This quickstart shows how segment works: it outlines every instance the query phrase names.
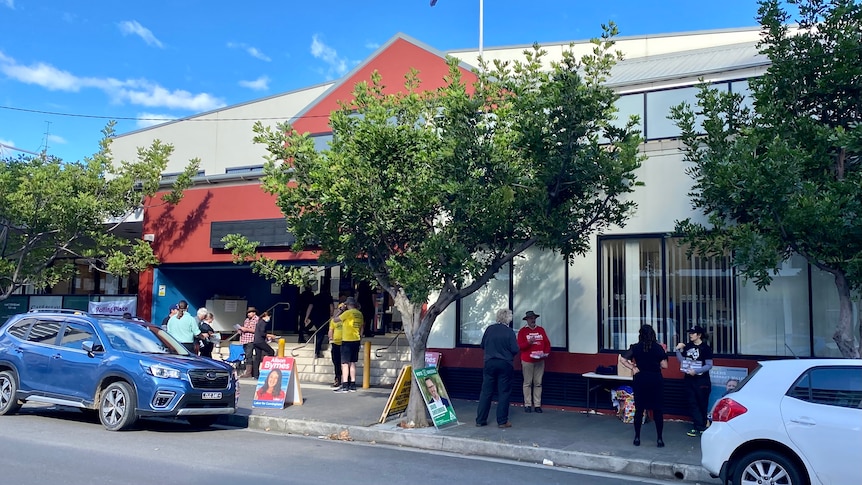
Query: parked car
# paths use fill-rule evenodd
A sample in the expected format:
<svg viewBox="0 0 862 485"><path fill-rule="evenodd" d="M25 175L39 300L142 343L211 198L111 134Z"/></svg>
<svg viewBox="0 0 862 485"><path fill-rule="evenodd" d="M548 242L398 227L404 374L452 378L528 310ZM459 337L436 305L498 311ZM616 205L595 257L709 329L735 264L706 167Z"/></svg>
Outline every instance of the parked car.
<svg viewBox="0 0 862 485"><path fill-rule="evenodd" d="M792 485L807 484L862 484L862 467L859 462L862 457L862 360L848 359L794 359L761 362L735 389L716 402L712 409L713 424L701 436L702 464L713 476L719 476L723 483Z"/></svg>
<svg viewBox="0 0 862 485"><path fill-rule="evenodd" d="M73 310L38 310L12 316L0 329L0 415L14 414L25 402L50 403L97 411L101 422L106 429L113 431L127 429L140 417L183 417L195 426L211 426L219 416L233 414L236 408L237 380L233 368L226 363L193 355L161 328L142 321L123 319L117 316L95 315Z"/></svg>

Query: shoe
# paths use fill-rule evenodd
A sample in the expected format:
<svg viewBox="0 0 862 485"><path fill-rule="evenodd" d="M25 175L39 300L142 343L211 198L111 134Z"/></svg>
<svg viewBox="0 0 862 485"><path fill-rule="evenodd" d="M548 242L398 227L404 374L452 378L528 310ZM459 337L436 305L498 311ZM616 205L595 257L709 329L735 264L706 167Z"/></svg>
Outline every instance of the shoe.
<svg viewBox="0 0 862 485"><path fill-rule="evenodd" d="M488 423L486 422L477 422L476 425L476 427L482 427L487 426Z"/></svg>
<svg viewBox="0 0 862 485"><path fill-rule="evenodd" d="M665 445L662 439L658 439L657 442L657 446L658 448L662 448L666 446Z"/></svg>
<svg viewBox="0 0 862 485"><path fill-rule="evenodd" d="M504 429L505 428L511 428L512 426L513 425L509 422L505 422L507 423L499 424L498 423L498 428Z"/></svg>
<svg viewBox="0 0 862 485"><path fill-rule="evenodd" d="M544 412L542 411L541 407L535 407L534 410L536 413L540 413L540 414Z"/></svg>
<svg viewBox="0 0 862 485"><path fill-rule="evenodd" d="M331 387L336 388L337 388L341 387L342 383L341 384L340 380L334 380L333 385L332 383Z"/></svg>
<svg viewBox="0 0 862 485"><path fill-rule="evenodd" d="M525 406L524 408L524 412L526 413L530 413L532 412L532 408L529 406Z"/></svg>
<svg viewBox="0 0 862 485"><path fill-rule="evenodd" d="M641 442L639 437L635 437L633 441L633 445L636 446L640 446Z"/></svg>
<svg viewBox="0 0 862 485"><path fill-rule="evenodd" d="M703 433L702 431L698 431L697 429L690 429L686 434L687 436L692 437L697 437Z"/></svg>
<svg viewBox="0 0 862 485"><path fill-rule="evenodd" d="M340 393L345 393L349 392L348 388L345 386L344 386L337 388L333 389L333 392Z"/></svg>
<svg viewBox="0 0 862 485"><path fill-rule="evenodd" d="M348 387L348 391L351 392L357 392L357 389L355 384L350 384Z"/></svg>

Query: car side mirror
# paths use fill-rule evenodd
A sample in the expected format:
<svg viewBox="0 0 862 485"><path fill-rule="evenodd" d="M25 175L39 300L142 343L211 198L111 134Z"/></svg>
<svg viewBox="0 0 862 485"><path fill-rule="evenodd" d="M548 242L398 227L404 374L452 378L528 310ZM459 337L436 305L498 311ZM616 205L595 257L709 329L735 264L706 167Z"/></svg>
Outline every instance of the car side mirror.
<svg viewBox="0 0 862 485"><path fill-rule="evenodd" d="M100 344L95 344L91 341L84 341L82 344L82 349L87 353L89 357L94 357L95 352L104 352L104 347Z"/></svg>

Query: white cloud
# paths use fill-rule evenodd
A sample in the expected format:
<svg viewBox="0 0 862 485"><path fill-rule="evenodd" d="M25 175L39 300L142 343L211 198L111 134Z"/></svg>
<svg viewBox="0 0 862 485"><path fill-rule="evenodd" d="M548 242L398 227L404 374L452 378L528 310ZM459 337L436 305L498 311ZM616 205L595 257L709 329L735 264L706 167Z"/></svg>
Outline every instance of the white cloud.
<svg viewBox="0 0 862 485"><path fill-rule="evenodd" d="M311 54L316 58L323 60L329 67L327 74L327 78L339 77L345 74L348 69L348 63L347 59L339 57L335 49L326 45L322 42L317 34L312 37Z"/></svg>
<svg viewBox="0 0 862 485"><path fill-rule="evenodd" d="M66 144L68 143L66 139L58 135L49 134L47 137L49 143L60 144Z"/></svg>
<svg viewBox="0 0 862 485"><path fill-rule="evenodd" d="M366 41L365 47L370 50L375 50L379 48L380 46L380 44L376 42L368 41L367 43Z"/></svg>
<svg viewBox="0 0 862 485"><path fill-rule="evenodd" d="M128 102L132 104L141 106L188 110L197 112L210 110L225 106L225 101L208 93L193 93L180 89L170 90L148 80L142 79L119 80L114 78L102 78L80 77L45 63L38 63L28 66L20 65L13 59L0 52L0 72L13 79L23 83L37 85L53 91L77 92L85 88L93 88L102 90L116 103Z"/></svg>
<svg viewBox="0 0 862 485"><path fill-rule="evenodd" d="M243 87L258 91L267 90L269 87L270 78L267 76L262 76L257 79L252 81L241 80L238 84Z"/></svg>
<svg viewBox="0 0 862 485"><path fill-rule="evenodd" d="M229 48L236 49L242 49L251 56L258 59L263 61L270 62L271 58L259 50L258 48L242 43L229 42L227 45Z"/></svg>
<svg viewBox="0 0 862 485"><path fill-rule="evenodd" d="M132 20L134 21L124 21L119 23L118 26L124 35L137 35L149 45L153 45L160 48L164 47L161 41L156 38L150 30L144 27L139 22Z"/></svg>
<svg viewBox="0 0 862 485"><path fill-rule="evenodd" d="M169 115L165 114L149 113L144 112L142 113L138 113L136 125L140 128L144 128L155 125L159 124L176 119L176 117Z"/></svg>
<svg viewBox="0 0 862 485"><path fill-rule="evenodd" d="M11 9L13 9L15 8L14 4L14 0L0 0L0 4L1 3Z"/></svg>

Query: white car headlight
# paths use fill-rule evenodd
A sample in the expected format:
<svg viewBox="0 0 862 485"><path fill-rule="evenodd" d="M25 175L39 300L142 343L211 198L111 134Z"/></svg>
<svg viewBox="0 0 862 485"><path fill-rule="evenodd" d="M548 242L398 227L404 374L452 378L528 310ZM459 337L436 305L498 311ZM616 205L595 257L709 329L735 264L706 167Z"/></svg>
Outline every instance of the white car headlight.
<svg viewBox="0 0 862 485"><path fill-rule="evenodd" d="M180 371L176 369L168 367L158 364L146 364L142 362L142 366L147 373L153 376L161 378L171 378L180 379Z"/></svg>

